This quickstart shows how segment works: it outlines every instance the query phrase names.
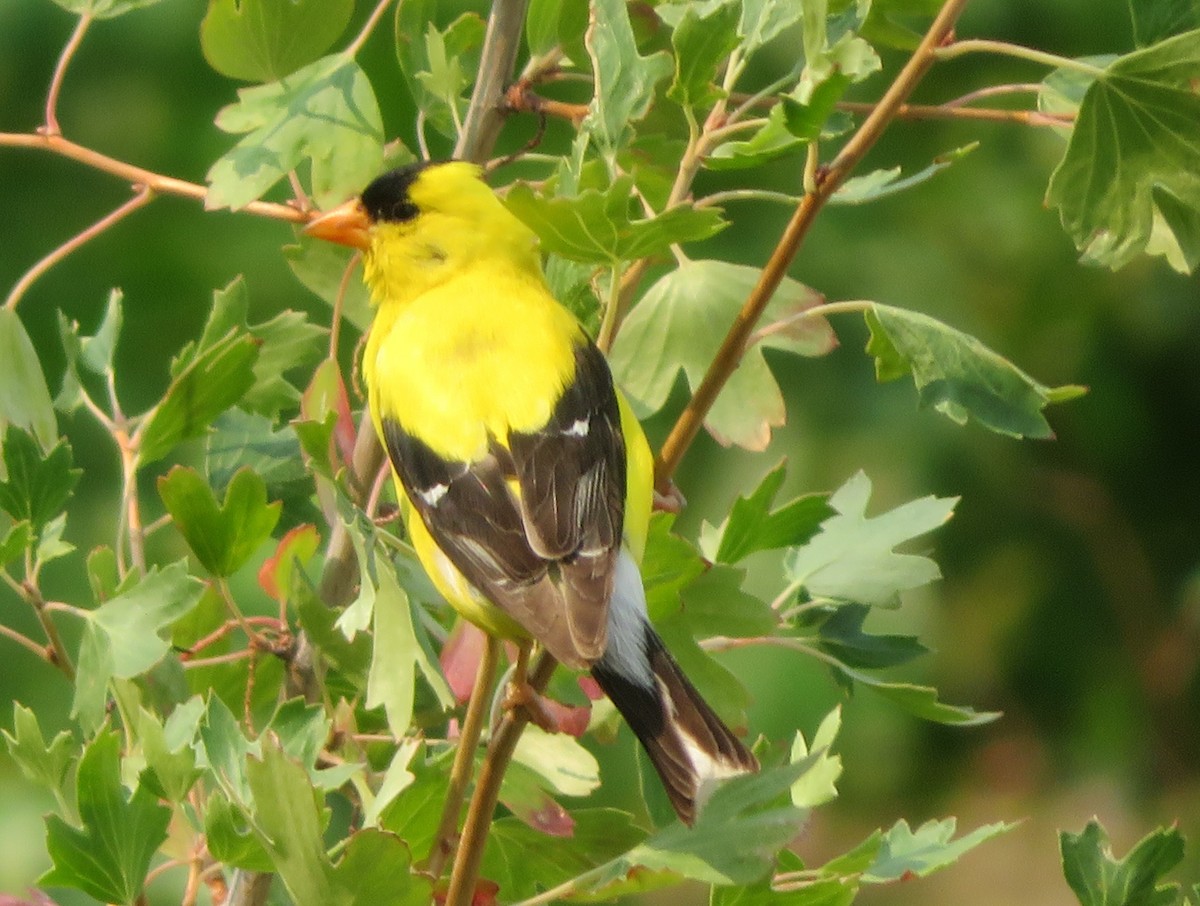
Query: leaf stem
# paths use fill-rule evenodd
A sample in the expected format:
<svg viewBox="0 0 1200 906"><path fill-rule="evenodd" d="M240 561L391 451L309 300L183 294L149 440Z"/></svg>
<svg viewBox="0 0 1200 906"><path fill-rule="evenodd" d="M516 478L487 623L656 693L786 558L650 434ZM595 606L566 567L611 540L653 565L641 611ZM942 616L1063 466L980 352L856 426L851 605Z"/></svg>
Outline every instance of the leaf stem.
<svg viewBox="0 0 1200 906"><path fill-rule="evenodd" d="M901 106L936 60L936 51L950 36L968 0L947 0L919 45L879 102L830 165L816 171L813 190L802 198L761 275L723 341L706 374L668 436L656 460L656 485L661 493L666 493L675 470L693 441L718 395L740 361L747 341L822 207L880 137Z"/></svg>
<svg viewBox="0 0 1200 906"><path fill-rule="evenodd" d="M444 906L470 906L478 877L479 869L499 794L501 782L520 736L528 722L528 713L523 707L507 711L492 736L477 780L452 870ZM543 652L529 676L529 684L536 691L542 691L558 664L548 652Z"/></svg>
<svg viewBox="0 0 1200 906"><path fill-rule="evenodd" d="M132 438L124 428L119 427L114 436L119 449L122 469L122 500L123 524L127 538L130 561L133 569L140 575L145 575L147 566L145 555L145 532L141 520L139 495L137 485L139 439L136 434ZM148 419L142 423L148 423Z"/></svg>
<svg viewBox="0 0 1200 906"><path fill-rule="evenodd" d="M1064 57L1013 43L987 39L968 39L954 42L934 50L934 56L940 60L950 60L971 53L978 52L1000 54L1041 64L1057 69L1068 69L1098 78L1104 77L1105 69L1076 59Z"/></svg>
<svg viewBox="0 0 1200 906"><path fill-rule="evenodd" d="M447 859L454 850L462 806L471 777L476 752L489 709L501 645L495 637L488 634L469 700L456 749L441 819L434 837L434 844L428 859L427 869L435 879L439 877Z"/></svg>
<svg viewBox="0 0 1200 906"><path fill-rule="evenodd" d="M35 264L19 279L10 292L4 303L4 307L14 309L30 286L46 272L73 252L123 219L150 202L154 196L153 191L142 185L133 197L101 219L55 249Z"/></svg>
<svg viewBox="0 0 1200 906"><path fill-rule="evenodd" d="M896 111L896 119L921 120L967 120L997 122L1014 122L1035 127L1070 125L1074 117L1067 113L1051 113L1035 110L1012 110L992 108L981 108L958 106L966 101L960 98L941 105L902 104ZM857 114L870 113L876 105L868 102L839 102L837 106L839 110Z"/></svg>
<svg viewBox="0 0 1200 906"><path fill-rule="evenodd" d="M57 117L58 99L68 66L81 43L85 33L93 20L92 15L86 12L81 15L58 60L48 89L42 133L48 135L60 135L61 131Z"/></svg>
<svg viewBox="0 0 1200 906"><path fill-rule="evenodd" d="M344 52L347 57L352 57L356 56L368 39L380 20L383 14L391 4L393 0L381 0L370 15L357 36L353 39Z"/></svg>

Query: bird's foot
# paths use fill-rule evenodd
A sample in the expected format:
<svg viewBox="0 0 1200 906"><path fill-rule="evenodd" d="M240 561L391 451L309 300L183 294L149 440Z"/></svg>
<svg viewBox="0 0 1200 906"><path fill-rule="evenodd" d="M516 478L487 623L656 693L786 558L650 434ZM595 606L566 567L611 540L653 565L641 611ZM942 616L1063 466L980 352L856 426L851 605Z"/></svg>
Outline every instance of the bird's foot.
<svg viewBox="0 0 1200 906"><path fill-rule="evenodd" d="M502 702L503 709L508 712L523 710L530 721L545 732L554 733L560 731L558 720L550 708L548 700L538 692L525 680L512 679L507 683Z"/></svg>

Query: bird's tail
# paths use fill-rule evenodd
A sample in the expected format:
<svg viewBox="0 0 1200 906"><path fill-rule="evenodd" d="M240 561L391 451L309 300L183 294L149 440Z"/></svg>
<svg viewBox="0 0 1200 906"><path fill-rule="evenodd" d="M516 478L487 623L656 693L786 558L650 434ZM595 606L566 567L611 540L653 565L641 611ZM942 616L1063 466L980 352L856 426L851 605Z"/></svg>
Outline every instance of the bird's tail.
<svg viewBox="0 0 1200 906"><path fill-rule="evenodd" d="M694 821L697 805L707 784L717 779L758 770L757 760L705 702L666 649L662 641L647 620L640 625L645 637L623 645L610 635L610 650L591 668L594 679L613 702L641 742L662 781L671 803L681 820L689 826Z"/></svg>

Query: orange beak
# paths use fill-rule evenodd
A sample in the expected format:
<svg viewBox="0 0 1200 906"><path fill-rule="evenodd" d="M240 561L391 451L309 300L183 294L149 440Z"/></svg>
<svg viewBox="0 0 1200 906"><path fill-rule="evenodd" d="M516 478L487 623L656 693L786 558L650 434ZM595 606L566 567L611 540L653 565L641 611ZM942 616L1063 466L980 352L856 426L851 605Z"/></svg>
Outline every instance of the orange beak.
<svg viewBox="0 0 1200 906"><path fill-rule="evenodd" d="M352 199L339 206L319 215L304 227L304 233L310 236L343 245L364 250L368 248L370 243L369 228L370 224L367 215L358 199Z"/></svg>

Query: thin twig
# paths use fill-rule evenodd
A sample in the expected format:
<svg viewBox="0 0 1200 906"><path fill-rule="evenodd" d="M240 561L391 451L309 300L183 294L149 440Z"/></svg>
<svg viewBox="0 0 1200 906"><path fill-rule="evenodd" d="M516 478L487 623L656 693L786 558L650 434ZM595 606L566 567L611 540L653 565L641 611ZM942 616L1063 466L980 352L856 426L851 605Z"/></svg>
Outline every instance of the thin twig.
<svg viewBox="0 0 1200 906"><path fill-rule="evenodd" d="M1104 68L1076 59L1064 57L1021 45L996 40L982 39L969 39L949 43L934 49L934 56L940 60L950 60L970 53L983 52L1003 55L1045 65L1055 69L1068 69L1097 78L1102 77L1105 72Z"/></svg>
<svg viewBox="0 0 1200 906"><path fill-rule="evenodd" d="M33 609L49 644L50 661L61 670L72 682L75 677L75 668L50 613L45 606L45 601L39 589L31 581L21 583L22 594Z"/></svg>
<svg viewBox="0 0 1200 906"><path fill-rule="evenodd" d="M14 629L0 622L0 635L4 636L24 647L39 658L57 666L52 649L38 643Z"/></svg>
<svg viewBox="0 0 1200 906"><path fill-rule="evenodd" d="M950 100L944 102L939 106L946 107L959 107L974 103L975 101L1016 94L1040 94L1046 90L1046 83L1011 83L987 86L972 91Z"/></svg>
<svg viewBox="0 0 1200 906"><path fill-rule="evenodd" d="M1015 110L956 106L962 99L957 99L949 104L939 105L901 105L895 112L896 119L923 120L943 119L950 120L968 120L998 122L1013 122L1036 127L1069 125L1075 117L1068 113L1050 113L1033 110ZM855 114L870 113L877 105L867 102L839 102L838 109Z"/></svg>
<svg viewBox="0 0 1200 906"><path fill-rule="evenodd" d="M477 781L454 862L444 906L467 906L471 903L488 834L498 799L501 782L522 732L530 717L525 708L516 708L507 712L500 722L490 741ZM548 682L557 664L549 653L543 652L529 677L529 685L539 693Z"/></svg>
<svg viewBox="0 0 1200 906"><path fill-rule="evenodd" d="M93 20L92 14L85 12L80 17L57 62L48 90L42 132L47 135L60 135L61 131L57 117L58 99L68 66L81 43L84 35Z"/></svg>
<svg viewBox="0 0 1200 906"><path fill-rule="evenodd" d="M138 460L138 443L122 429L115 434L119 449L122 469L122 482L123 524L126 534L132 568L140 575L145 575L147 567L145 552L145 532L142 524L137 480Z"/></svg>
<svg viewBox="0 0 1200 906"><path fill-rule="evenodd" d="M968 0L947 0L918 47L881 99L829 166L817 172L813 191L803 197L754 287L722 343L705 376L669 434L656 460L656 485L661 494L667 492L673 475L721 390L740 361L749 338L805 237L817 214L847 176L878 140L901 106L936 60L935 52L953 34L953 27Z"/></svg>
<svg viewBox="0 0 1200 906"><path fill-rule="evenodd" d="M142 185L133 197L74 237L60 245L30 268L17 282L5 300L4 307L14 309L30 286L42 275L73 252L123 219L150 202L154 196L153 191Z"/></svg>
<svg viewBox="0 0 1200 906"><path fill-rule="evenodd" d="M434 837L434 844L428 858L427 869L435 879L439 877L447 859L454 849L462 806L471 777L475 756L485 719L488 713L500 651L500 642L494 637L489 635L478 666L475 683L472 689L456 749L440 823Z"/></svg>
<svg viewBox="0 0 1200 906"><path fill-rule="evenodd" d="M207 199L208 190L206 186L182 180L142 168L111 157L71 141L60 135L45 135L33 133L0 133L0 146L19 147L45 151L74 160L96 170L118 177L136 186L144 186L155 193L187 197L203 201ZM298 224L307 223L309 215L289 205L254 200L238 210L248 213Z"/></svg>
<svg viewBox="0 0 1200 906"><path fill-rule="evenodd" d="M346 56L352 57L357 55L377 25L386 9L391 5L392 0L380 0L357 36L353 39L344 52Z"/></svg>

